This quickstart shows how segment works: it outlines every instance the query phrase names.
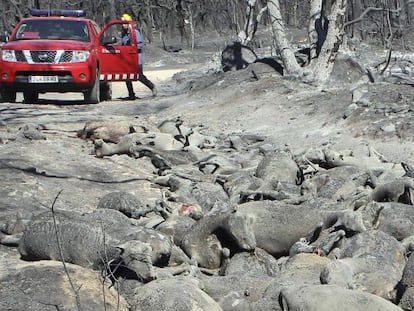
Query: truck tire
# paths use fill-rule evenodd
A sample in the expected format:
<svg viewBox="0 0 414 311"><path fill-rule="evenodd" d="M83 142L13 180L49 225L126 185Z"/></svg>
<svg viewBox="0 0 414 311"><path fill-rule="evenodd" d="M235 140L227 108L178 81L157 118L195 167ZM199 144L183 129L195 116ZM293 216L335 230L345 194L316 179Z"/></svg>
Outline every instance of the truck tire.
<svg viewBox="0 0 414 311"><path fill-rule="evenodd" d="M90 104L98 104L100 99L100 83L99 76L100 78L99 70L97 70L95 79L92 87L88 91L84 92L84 102Z"/></svg>
<svg viewBox="0 0 414 311"><path fill-rule="evenodd" d="M11 91L1 90L0 93L0 98L1 102L6 102L15 103L16 101L16 92Z"/></svg>
<svg viewBox="0 0 414 311"><path fill-rule="evenodd" d="M38 101L39 95L38 93L34 92L24 92L23 95L25 104L26 103L34 103Z"/></svg>

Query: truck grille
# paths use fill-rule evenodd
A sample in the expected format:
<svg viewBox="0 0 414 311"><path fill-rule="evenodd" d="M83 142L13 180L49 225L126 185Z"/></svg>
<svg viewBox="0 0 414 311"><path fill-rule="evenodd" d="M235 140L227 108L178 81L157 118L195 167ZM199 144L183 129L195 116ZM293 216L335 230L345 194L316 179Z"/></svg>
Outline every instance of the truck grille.
<svg viewBox="0 0 414 311"><path fill-rule="evenodd" d="M68 63L72 61L73 51L65 51L61 50L55 51L49 50L41 51L15 50L16 59L18 62L35 63L52 63L50 64L59 63Z"/></svg>
<svg viewBox="0 0 414 311"><path fill-rule="evenodd" d="M58 62L63 63L70 62L72 61L73 51L64 51L64 52L60 58L60 61Z"/></svg>
<svg viewBox="0 0 414 311"><path fill-rule="evenodd" d="M56 51L30 51L30 54L32 59L34 63L55 63Z"/></svg>

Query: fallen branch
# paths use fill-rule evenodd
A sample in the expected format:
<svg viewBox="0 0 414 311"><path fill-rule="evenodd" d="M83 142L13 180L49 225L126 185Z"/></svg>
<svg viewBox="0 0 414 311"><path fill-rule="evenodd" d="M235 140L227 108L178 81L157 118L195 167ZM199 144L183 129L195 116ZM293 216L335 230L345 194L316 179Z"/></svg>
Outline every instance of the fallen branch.
<svg viewBox="0 0 414 311"><path fill-rule="evenodd" d="M73 292L74 292L77 308L77 310L81 311L80 298L79 294L80 286L77 290L71 278L65 262L64 256L60 239L55 213L54 207L57 200L57 199L63 190L63 189L59 191L54 200L51 207L53 222L54 229L56 236L57 243L60 257L63 265L64 270L68 278L71 287Z"/></svg>

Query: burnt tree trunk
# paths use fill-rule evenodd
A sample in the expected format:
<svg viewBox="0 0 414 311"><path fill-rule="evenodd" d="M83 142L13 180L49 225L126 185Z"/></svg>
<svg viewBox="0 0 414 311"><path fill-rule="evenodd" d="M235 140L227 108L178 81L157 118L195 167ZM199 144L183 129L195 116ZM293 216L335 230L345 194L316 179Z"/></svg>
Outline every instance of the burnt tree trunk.
<svg viewBox="0 0 414 311"><path fill-rule="evenodd" d="M309 21L308 30L308 35L310 51L310 57L311 59L316 57L317 55L318 35L317 28L317 24L319 20L320 22L322 15L322 0L317 0L319 1L312 1L311 4Z"/></svg>
<svg viewBox="0 0 414 311"><path fill-rule="evenodd" d="M269 0L267 5L273 32L273 35L277 51L281 58L283 62L285 69L286 74L290 76L303 76L303 70L300 66L296 60L294 52L290 43L287 39L286 34L286 30L281 12L279 0Z"/></svg>
<svg viewBox="0 0 414 311"><path fill-rule="evenodd" d="M345 20L346 16L347 0L336 0L332 5L330 13L328 17L329 25L326 38L317 59L311 63L312 80L316 82L322 82L327 80L332 72L336 57L343 40Z"/></svg>

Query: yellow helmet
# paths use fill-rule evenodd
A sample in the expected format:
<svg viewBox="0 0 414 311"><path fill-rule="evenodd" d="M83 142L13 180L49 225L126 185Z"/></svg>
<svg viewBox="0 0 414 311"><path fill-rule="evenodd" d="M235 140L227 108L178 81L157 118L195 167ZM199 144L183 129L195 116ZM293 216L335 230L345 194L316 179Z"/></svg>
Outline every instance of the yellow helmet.
<svg viewBox="0 0 414 311"><path fill-rule="evenodd" d="M132 22L132 18L128 13L127 15L126 13L122 15L121 20L130 22L131 20Z"/></svg>

